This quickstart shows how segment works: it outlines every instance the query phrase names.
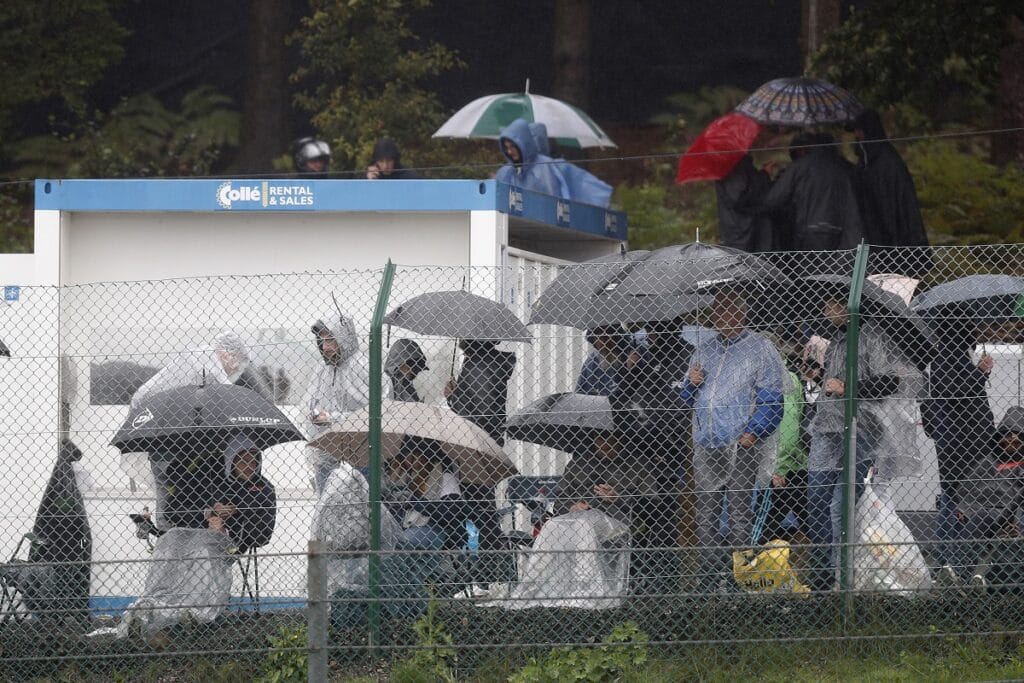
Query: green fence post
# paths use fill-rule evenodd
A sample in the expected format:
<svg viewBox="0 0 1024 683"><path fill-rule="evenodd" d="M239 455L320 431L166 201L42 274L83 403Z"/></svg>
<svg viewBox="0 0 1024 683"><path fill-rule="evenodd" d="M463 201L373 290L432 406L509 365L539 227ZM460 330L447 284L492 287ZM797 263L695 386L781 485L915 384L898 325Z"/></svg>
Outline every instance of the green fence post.
<svg viewBox="0 0 1024 683"><path fill-rule="evenodd" d="M396 267L389 259L384 268L370 329L369 368L369 497L370 551L368 560L369 586L369 604L368 609L369 643L373 654L380 645L381 549L381 479L382 468L381 449L382 403L382 336L383 320L390 297Z"/></svg>
<svg viewBox="0 0 1024 683"><path fill-rule="evenodd" d="M841 541L842 556L841 560L840 583L844 595L845 619L851 621L854 608L854 569L853 562L856 539L855 518L855 495L857 453L856 438L858 422L857 416L858 400L858 366L859 332L861 316L860 306L867 267L869 247L863 243L858 246L853 268L848 303L848 317L846 340L846 354L844 392L845 401L844 421L843 509Z"/></svg>

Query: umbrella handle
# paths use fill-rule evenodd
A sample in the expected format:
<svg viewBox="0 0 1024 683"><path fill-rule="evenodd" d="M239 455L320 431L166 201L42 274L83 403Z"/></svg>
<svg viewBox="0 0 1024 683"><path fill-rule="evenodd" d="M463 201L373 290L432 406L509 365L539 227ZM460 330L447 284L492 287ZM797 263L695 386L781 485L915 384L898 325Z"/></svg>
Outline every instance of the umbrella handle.
<svg viewBox="0 0 1024 683"><path fill-rule="evenodd" d="M452 380L454 380L454 373L456 357L458 349L459 339L460 338L456 338L454 343L451 363L450 378Z"/></svg>

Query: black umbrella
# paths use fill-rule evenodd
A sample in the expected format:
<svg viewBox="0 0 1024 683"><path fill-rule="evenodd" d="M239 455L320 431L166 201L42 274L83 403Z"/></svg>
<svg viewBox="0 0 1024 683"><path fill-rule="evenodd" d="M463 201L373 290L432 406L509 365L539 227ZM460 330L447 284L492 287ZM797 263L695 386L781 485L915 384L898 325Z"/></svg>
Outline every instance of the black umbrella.
<svg viewBox="0 0 1024 683"><path fill-rule="evenodd" d="M203 386L187 386L153 394L132 409L111 443L123 452L175 453L184 450L219 450L234 435L243 434L249 437L261 448L303 439L302 435L277 407L253 391L239 386L226 384L211 384Z"/></svg>
<svg viewBox="0 0 1024 683"><path fill-rule="evenodd" d="M841 124L853 121L863 110L863 106L857 98L844 89L822 80L804 77L774 79L761 85L745 100L736 107L736 111L745 115L762 124L781 126L808 126Z"/></svg>
<svg viewBox="0 0 1024 683"><path fill-rule="evenodd" d="M384 323L422 334L462 339L531 341L529 331L512 311L502 304L490 299L463 291L462 290L429 292L422 294L402 303L385 316Z"/></svg>
<svg viewBox="0 0 1024 683"><path fill-rule="evenodd" d="M911 309L930 322L940 323L942 319L955 318L989 322L1024 317L1024 278L997 274L978 274L960 278L937 285L916 296L911 303Z"/></svg>
<svg viewBox="0 0 1024 683"><path fill-rule="evenodd" d="M158 368L142 365L129 361L116 360L100 363L90 363L90 405L125 405L130 403L132 397L141 386L159 371Z"/></svg>
<svg viewBox="0 0 1024 683"><path fill-rule="evenodd" d="M11 356L9 348L6 345L1 339L0 342L0 357L9 357Z"/></svg>
<svg viewBox="0 0 1024 683"><path fill-rule="evenodd" d="M573 454L587 450L592 446L594 433L615 430L614 414L609 399L605 396L574 393L557 393L541 398L509 417L506 427L506 433L508 438L546 446Z"/></svg>
<svg viewBox="0 0 1024 683"><path fill-rule="evenodd" d="M863 316L876 320L886 331L894 343L898 345L922 371L930 361L934 353L930 331L922 318L908 308L900 296L884 289L870 280L864 280L860 310ZM790 303L801 307L808 320L812 310L819 320L822 316L821 305L826 297L835 297L844 302L848 300L851 278L845 275L816 275L799 278ZM823 330L822 336L829 336Z"/></svg>

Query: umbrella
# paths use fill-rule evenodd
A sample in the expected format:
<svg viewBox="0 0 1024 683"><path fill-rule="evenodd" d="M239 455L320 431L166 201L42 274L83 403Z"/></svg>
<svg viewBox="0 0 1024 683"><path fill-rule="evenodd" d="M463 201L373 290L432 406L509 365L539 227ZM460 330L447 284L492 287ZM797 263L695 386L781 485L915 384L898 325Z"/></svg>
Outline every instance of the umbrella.
<svg viewBox="0 0 1024 683"><path fill-rule="evenodd" d="M122 405L129 404L133 395L142 385L158 372L158 368L143 365L129 361L116 360L102 363L90 363L90 405Z"/></svg>
<svg viewBox="0 0 1024 683"><path fill-rule="evenodd" d="M549 447L572 454L590 447L595 431L614 431L615 425L610 400L605 396L574 393L557 393L543 397L509 417L506 428L508 438Z"/></svg>
<svg viewBox="0 0 1024 683"><path fill-rule="evenodd" d="M111 443L124 453L145 451L149 453L200 449L219 450L234 434L245 434L263 448L304 438L301 434L277 407L253 391L239 386L226 384L211 384L203 386L192 385L155 393L145 398L138 407L132 409Z"/></svg>
<svg viewBox="0 0 1024 683"><path fill-rule="evenodd" d="M480 427L455 413L450 408L421 403L382 400L382 457L386 462L397 454L405 436L435 440L447 456L457 463L461 480L465 483L490 486L515 473L516 469L501 447ZM310 442L310 446L324 451L358 468L367 467L369 463L369 407L349 414L339 423Z"/></svg>
<svg viewBox="0 0 1024 683"><path fill-rule="evenodd" d="M680 159L676 182L681 183L705 180L720 180L727 176L748 151L761 130L761 125L744 114L733 112L717 119L707 126Z"/></svg>
<svg viewBox="0 0 1024 683"><path fill-rule="evenodd" d="M523 323L505 306L490 299L463 291L441 291L422 294L401 304L388 313L384 320L388 324L422 334L427 335L465 339L530 341L530 333Z"/></svg>
<svg viewBox="0 0 1024 683"><path fill-rule="evenodd" d="M434 133L433 137L498 139L501 130L520 117L530 123L537 122L545 124L549 136L562 144L566 142L583 148L596 147L616 147L615 143L607 135L588 115L576 107L556 99L529 93L529 81L525 92L490 95L476 99L459 110Z"/></svg>
<svg viewBox="0 0 1024 683"><path fill-rule="evenodd" d="M665 247L650 252L633 267L620 281L608 287L617 294L637 296L650 295L663 296L712 291L719 286L750 284L760 288L769 284L788 285L791 281L782 271L767 261L749 253L727 247L697 243Z"/></svg>
<svg viewBox="0 0 1024 683"><path fill-rule="evenodd" d="M933 354L930 331L922 319L907 306L899 295L884 289L867 279L863 284L861 311L864 316L878 321L892 339L921 370L925 369ZM820 306L808 300L809 296L820 302L826 294L841 296L845 302L848 296L851 278L845 275L816 275L800 278L795 291L802 292L803 312L814 311L820 318Z"/></svg>
<svg viewBox="0 0 1024 683"><path fill-rule="evenodd" d="M912 300L911 306L914 311L929 320L950 317L960 317L988 321L1024 317L1024 278L994 274L978 274L960 278L940 284L920 294Z"/></svg>
<svg viewBox="0 0 1024 683"><path fill-rule="evenodd" d="M822 80L803 77L775 79L760 86L745 100L736 107L736 111L749 117L762 124L781 126L807 126L841 124L852 121L865 109L858 99L846 90Z"/></svg>
<svg viewBox="0 0 1024 683"><path fill-rule="evenodd" d="M0 357L9 357L11 356L9 348L6 345L1 339L0 342Z"/></svg>

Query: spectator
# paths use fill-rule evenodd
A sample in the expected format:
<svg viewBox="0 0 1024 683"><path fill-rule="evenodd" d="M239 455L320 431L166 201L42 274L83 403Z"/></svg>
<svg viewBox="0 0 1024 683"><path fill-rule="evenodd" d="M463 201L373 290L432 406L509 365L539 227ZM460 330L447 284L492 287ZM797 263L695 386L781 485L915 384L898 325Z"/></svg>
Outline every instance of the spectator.
<svg viewBox="0 0 1024 683"><path fill-rule="evenodd" d="M391 138L380 138L375 145L371 164L367 169L366 178L370 180L391 179L406 180L423 178L415 169L407 169L402 165L400 151L396 143Z"/></svg>
<svg viewBox="0 0 1024 683"><path fill-rule="evenodd" d="M613 432L604 432L596 435L591 449L575 454L565 468L556 491L553 512L554 516L594 509L602 512L631 528L639 502L653 491L651 471L647 468L639 466L630 458L623 457L620 446L620 436Z"/></svg>
<svg viewBox="0 0 1024 683"><path fill-rule="evenodd" d="M410 339L398 339L390 349L384 363L384 372L392 381L392 399L399 401L418 402L422 401L413 382L420 373L428 369L426 358L420 346L414 341Z"/></svg>
<svg viewBox="0 0 1024 683"><path fill-rule="evenodd" d="M794 162L781 172L768 191L756 204L764 211L782 211L788 213L793 221L788 241L792 250L807 251L851 249L860 243L864 233L854 185L853 167L840 154L831 135L825 134L800 134L793 139L791 150ZM814 145L802 151L800 145Z"/></svg>
<svg viewBox="0 0 1024 683"><path fill-rule="evenodd" d="M922 419L926 434L934 440L938 463L940 491L936 501L936 539L940 542L935 551L945 579L969 569L961 551L966 530L957 512L961 508L960 485L978 467L990 462L997 439L994 416L989 405L986 386L993 364L992 357L984 354L977 364L971 359L976 343L976 327L959 319L949 319L935 332L936 352L931 364L930 397L922 406ZM957 576L965 580L969 576Z"/></svg>
<svg viewBox="0 0 1024 683"><path fill-rule="evenodd" d="M323 179L328 178L331 158L331 151L329 146L326 142L310 137L305 137L296 141L293 146L294 151L293 156L295 168L301 177Z"/></svg>
<svg viewBox="0 0 1024 683"><path fill-rule="evenodd" d="M878 113L866 108L848 128L853 131L858 142L855 148L858 159L856 170L865 230L865 238L868 244L882 246L927 247L929 243L912 178L903 160L890 142ZM930 268L931 260L927 249L906 251L899 257L897 252L885 250L884 265L877 262L880 255L875 256L873 267L880 272L901 272L919 277Z"/></svg>
<svg viewBox="0 0 1024 683"><path fill-rule="evenodd" d="M456 413L480 426L496 441L503 446L506 417L508 385L516 363L515 353L498 351L495 341L461 339L458 346L464 352L464 360L459 377L448 382L444 392L450 406Z"/></svg>
<svg viewBox="0 0 1024 683"><path fill-rule="evenodd" d="M756 486L766 484L771 475L777 440L775 434L783 415L784 395L788 388L788 375L779 353L767 339L746 329L747 304L740 292L720 291L715 296L711 315L718 334L701 341L695 351L681 391L682 398L694 408L693 427L697 530L702 555L697 589L711 593L724 578L727 590L731 590L731 553L713 549L720 544L720 515L724 501L729 510L729 536L725 542L737 552L752 547L753 515L751 500Z"/></svg>
<svg viewBox="0 0 1024 683"><path fill-rule="evenodd" d="M309 439L319 436L349 413L365 408L369 403L369 360L367 354L361 351L353 320L339 311L316 320L312 327L317 347L323 363L318 369L308 391L305 404ZM326 479L337 462L336 458L319 449L307 448L307 456L314 471L315 491L321 492Z"/></svg>
<svg viewBox="0 0 1024 683"><path fill-rule="evenodd" d="M774 225L770 213L757 211L752 208L767 192L772 182L766 173L759 172L754 166L752 156L747 153L724 179L715 182L718 209L720 244L748 252L759 252L772 251L775 247Z"/></svg>
<svg viewBox="0 0 1024 683"><path fill-rule="evenodd" d="M865 319L860 326L858 346L858 418L856 440L855 496L859 498L867 472L874 465L877 471L876 480L896 478L902 474L901 464L919 462L913 413L923 385L921 374L873 319ZM815 545L811 550L809 583L814 590L824 591L832 589L836 564L832 545L839 542L841 528L843 488L840 480L843 445L845 400L846 334L848 320L845 291L834 291L823 294L823 314L833 330L825 357L822 394L815 403L815 415L810 427L811 446L808 458L807 534Z"/></svg>
<svg viewBox="0 0 1024 683"><path fill-rule="evenodd" d="M579 393L611 397L617 391L620 377L623 370L630 344L629 340L630 336L621 326L602 326L588 332L587 340L595 349L589 354L582 367L574 390Z"/></svg>
<svg viewBox="0 0 1024 683"><path fill-rule="evenodd" d="M398 453L390 464L391 485L389 496L402 526L405 546L418 549L437 549L457 547L460 527L465 521L465 512L459 478L451 461L443 452L437 442L430 439L405 436Z"/></svg>

